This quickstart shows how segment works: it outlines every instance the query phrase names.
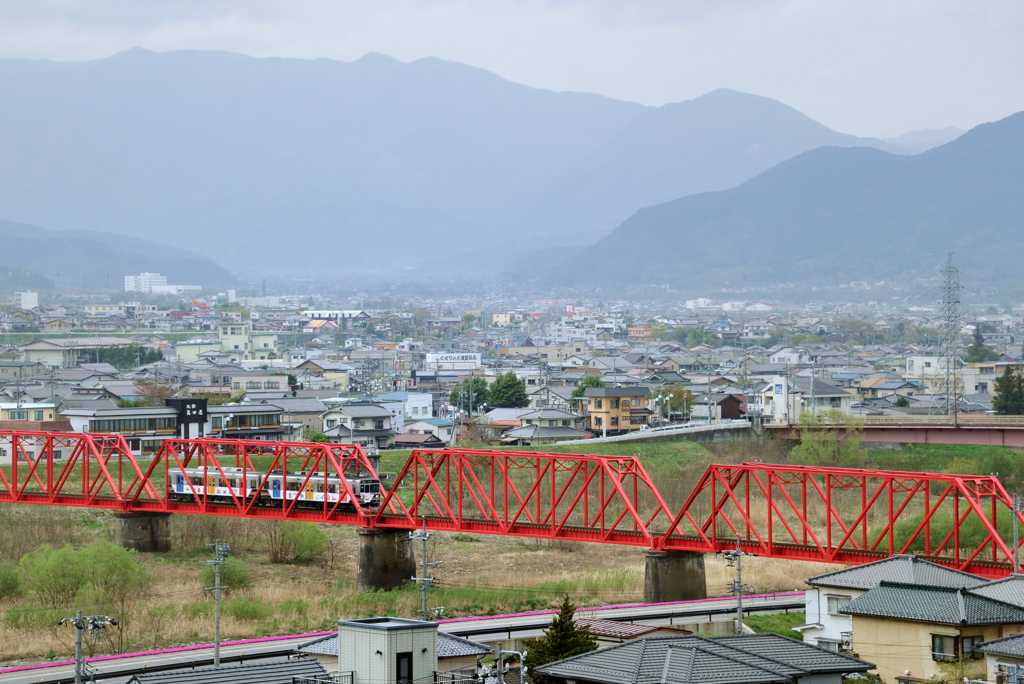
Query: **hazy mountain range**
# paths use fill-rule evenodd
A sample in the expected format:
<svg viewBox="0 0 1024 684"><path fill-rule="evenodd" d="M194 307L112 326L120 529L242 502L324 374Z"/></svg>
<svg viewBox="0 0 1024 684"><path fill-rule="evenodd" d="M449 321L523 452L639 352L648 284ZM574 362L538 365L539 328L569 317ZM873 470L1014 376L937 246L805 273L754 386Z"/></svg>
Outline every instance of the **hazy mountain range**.
<svg viewBox="0 0 1024 684"><path fill-rule="evenodd" d="M718 285L752 283L801 283L844 284L854 280L888 280L899 275L935 275L945 261L945 253L953 250L957 264L982 282L1022 281L1019 257L1024 249L1024 115L1023 111L998 122L980 125L949 143L914 156L899 156L876 149L823 147L799 155L728 191L700 193L640 210L602 240L551 270L562 284L607 285L607 274L614 273L619 284Z"/></svg>
<svg viewBox="0 0 1024 684"><path fill-rule="evenodd" d="M101 60L69 63L0 59L0 218L78 232L75 239L97 240L97 233L126 235L198 253L248 277L381 270L427 264L494 269L493 258L507 260L545 246L585 247L619 226L638 226L665 209L646 210L629 219L638 209L697 193L730 189L806 151L833 145L811 159L846 159L835 147L869 147L850 152L849 159L891 159L948 140L955 132L918 132L907 139L863 139L835 132L776 100L725 90L656 108L590 94L551 92L512 83L484 70L431 58L405 64L375 53L355 61L258 59L222 52L152 52L136 49ZM231 275L208 261L173 252L133 245L127 273L152 268L178 282L227 283ZM46 276L73 269L47 260L39 265ZM30 269L31 249L25 248L11 265ZM86 277L116 272L116 266L93 264ZM53 246L66 241L40 231L34 238Z"/></svg>
<svg viewBox="0 0 1024 684"><path fill-rule="evenodd" d="M49 288L53 287L121 290L124 285L124 276L149 271L169 275L171 284L223 287L233 285L237 281L230 272L210 259L188 251L156 243L149 240L110 233L78 230L54 231L32 225L0 220L0 265L0 288L15 287ZM13 270L5 266L14 266L25 271Z"/></svg>

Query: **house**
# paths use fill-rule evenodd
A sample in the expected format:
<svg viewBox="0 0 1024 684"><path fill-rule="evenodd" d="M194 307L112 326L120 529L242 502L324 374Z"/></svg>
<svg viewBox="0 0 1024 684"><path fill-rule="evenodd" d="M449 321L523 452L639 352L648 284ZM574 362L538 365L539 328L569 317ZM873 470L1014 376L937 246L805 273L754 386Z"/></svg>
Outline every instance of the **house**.
<svg viewBox="0 0 1024 684"><path fill-rule="evenodd" d="M526 445L542 444L563 440L581 439L585 437L585 432L581 428L582 418L573 413L553 408L547 408L538 410L519 413L520 426L507 431L502 436L502 442Z"/></svg>
<svg viewBox="0 0 1024 684"><path fill-rule="evenodd" d="M375 396L374 401L383 405L395 404L397 410L394 414L396 419L394 426L396 430L402 430L403 420L417 420L433 416L433 398L431 394L418 392L392 392Z"/></svg>
<svg viewBox="0 0 1024 684"><path fill-rule="evenodd" d="M280 409L286 422L289 426L288 434L307 429L313 431L320 431L322 425L320 417L327 408L317 397L299 397L290 395L280 398L253 400L252 403L256 403L275 406ZM251 396L247 392L247 399Z"/></svg>
<svg viewBox="0 0 1024 684"><path fill-rule="evenodd" d="M87 361L92 353L105 347L127 346L133 344L134 340L116 337L93 337L89 338L77 338L35 339L21 346L24 361L31 363L40 363L51 369L76 367L81 361Z"/></svg>
<svg viewBox="0 0 1024 684"><path fill-rule="evenodd" d="M443 448L448 444L431 433L421 434L402 433L395 436L392 446L397 449L420 449Z"/></svg>
<svg viewBox="0 0 1024 684"><path fill-rule="evenodd" d="M840 612L842 606L877 586L883 579L924 586L955 587L975 587L986 583L983 578L926 561L912 555L899 554L888 558L812 577L807 580L810 589L805 592L805 606L806 624L793 629L802 634L805 642L836 651L844 640L848 640L853 630L852 616Z"/></svg>
<svg viewBox="0 0 1024 684"><path fill-rule="evenodd" d="M1013 634L1024 632L1024 607L989 598L967 588L923 586L883 580L880 584L840 608L840 612L853 617L851 650L876 663L875 669L884 682L919 681L941 674L940 664L958 659L980 659L984 655L978 648L982 643Z"/></svg>
<svg viewBox="0 0 1024 684"><path fill-rule="evenodd" d="M650 388L642 386L624 387L586 388L584 396L589 429L603 433L619 433L642 429L649 424L653 413L649 406Z"/></svg>
<svg viewBox="0 0 1024 684"><path fill-rule="evenodd" d="M74 432L98 434L120 434L124 436L132 452L137 456L152 456L162 447L164 440L175 438L178 428L178 410L170 407L136 407L132 408L98 409L65 409L61 416L71 422Z"/></svg>
<svg viewBox="0 0 1024 684"><path fill-rule="evenodd" d="M773 376L757 393L756 400L759 413L778 423L797 423L804 412L809 412L816 415L835 408L848 415L851 411L853 396L842 388L816 378L792 376Z"/></svg>
<svg viewBox="0 0 1024 684"><path fill-rule="evenodd" d="M774 633L762 633L711 638L692 635L641 638L538 667L535 671L563 684L655 684L659 682L675 684L799 684L842 684L844 675L865 672L873 667L871 663L846 655L825 650Z"/></svg>
<svg viewBox="0 0 1024 684"><path fill-rule="evenodd" d="M311 319L304 324L302 328L302 333L315 333L321 335L330 335L338 332L338 325L334 321L325 319Z"/></svg>
<svg viewBox="0 0 1024 684"><path fill-rule="evenodd" d="M207 421L204 426L204 434L212 437L238 439L271 440L282 440L285 431L282 422L283 410L274 404L224 404L217 406L209 406L207 414Z"/></svg>
<svg viewBox="0 0 1024 684"><path fill-rule="evenodd" d="M681 628L664 625L637 624L613 620L601 619L576 618L575 622L578 626L589 628L591 635L597 639L599 649L612 645L640 638L658 636L676 636L692 634L692 632Z"/></svg>
<svg viewBox="0 0 1024 684"><path fill-rule="evenodd" d="M0 421L26 421L36 423L47 421L52 421L56 419L56 405L52 403L14 403L0 403Z"/></svg>
<svg viewBox="0 0 1024 684"><path fill-rule="evenodd" d="M713 393L709 396L706 392L695 396L691 408L691 416L694 421L707 420L710 412L711 419L716 421L725 420L737 420L746 418L744 402L741 398L733 394L719 394ZM710 401L712 410L707 409Z"/></svg>
<svg viewBox="0 0 1024 684"><path fill-rule="evenodd" d="M765 340L772 336L772 326L768 322L759 320L748 320L742 326L741 338L744 340Z"/></svg>
<svg viewBox="0 0 1024 684"><path fill-rule="evenodd" d="M337 405L326 402L330 408L321 416L323 423L322 432L330 438L332 442L338 443L357 444L374 449L386 449L392 446L396 432L392 426L392 412L378 404L366 402L354 402Z"/></svg>
<svg viewBox="0 0 1024 684"><path fill-rule="evenodd" d="M491 648L483 644L438 631L436 648L437 658L436 672L453 672L474 670L478 660L491 652ZM297 653L308 655L316 659L330 672L338 672L338 634L331 634L300 645L296 649Z"/></svg>
<svg viewBox="0 0 1024 684"><path fill-rule="evenodd" d="M406 425L406 432L410 434L432 434L443 442L450 442L455 423L445 418L422 418Z"/></svg>
<svg viewBox="0 0 1024 684"><path fill-rule="evenodd" d="M1016 634L984 642L976 649L985 655L986 678L995 682L1002 681L1006 682L1013 681L1007 677L1014 674L1019 678L1024 676L1024 634Z"/></svg>

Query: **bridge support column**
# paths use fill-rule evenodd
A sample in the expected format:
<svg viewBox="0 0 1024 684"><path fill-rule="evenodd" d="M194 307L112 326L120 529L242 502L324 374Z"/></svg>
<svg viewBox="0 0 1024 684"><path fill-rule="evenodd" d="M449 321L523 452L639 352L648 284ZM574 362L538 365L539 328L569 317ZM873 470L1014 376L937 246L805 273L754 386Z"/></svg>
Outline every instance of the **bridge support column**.
<svg viewBox="0 0 1024 684"><path fill-rule="evenodd" d="M704 554L697 552L675 551L646 551L645 559L644 601L648 603L701 599L707 597L705 575Z"/></svg>
<svg viewBox="0 0 1024 684"><path fill-rule="evenodd" d="M150 513L140 512L138 513L115 513L115 541L128 549L132 549L142 552L166 552L171 550L170 521L170 513Z"/></svg>
<svg viewBox="0 0 1024 684"><path fill-rule="evenodd" d="M400 587L416 575L416 560L408 531L400 530L359 528L358 532L359 538L359 549L357 565L357 585L360 590L390 590Z"/></svg>

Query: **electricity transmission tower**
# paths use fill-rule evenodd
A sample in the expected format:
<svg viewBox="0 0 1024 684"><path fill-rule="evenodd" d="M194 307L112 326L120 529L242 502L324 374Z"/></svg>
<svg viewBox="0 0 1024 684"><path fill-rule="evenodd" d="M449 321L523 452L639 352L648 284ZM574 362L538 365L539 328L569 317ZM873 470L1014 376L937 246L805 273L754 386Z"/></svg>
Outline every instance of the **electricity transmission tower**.
<svg viewBox="0 0 1024 684"><path fill-rule="evenodd" d="M940 377L937 385L944 395L945 415L954 415L954 421L958 411L959 398L962 393L962 379L958 371L958 340L960 332L960 319L958 307L962 287L959 278L959 270L953 265L953 255L950 251L946 265L942 272L943 280L940 290L942 294L941 305L941 354L945 364L944 377Z"/></svg>

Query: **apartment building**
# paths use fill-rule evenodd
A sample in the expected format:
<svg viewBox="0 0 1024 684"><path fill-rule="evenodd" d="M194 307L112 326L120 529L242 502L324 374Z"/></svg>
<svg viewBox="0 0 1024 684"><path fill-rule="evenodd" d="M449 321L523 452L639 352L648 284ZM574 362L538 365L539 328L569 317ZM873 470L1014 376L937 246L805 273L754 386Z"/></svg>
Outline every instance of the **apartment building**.
<svg viewBox="0 0 1024 684"><path fill-rule="evenodd" d="M607 387L605 388L587 388L585 392L588 428L594 431L610 434L614 434L642 429L649 426L653 413L649 406L651 392L649 387Z"/></svg>

